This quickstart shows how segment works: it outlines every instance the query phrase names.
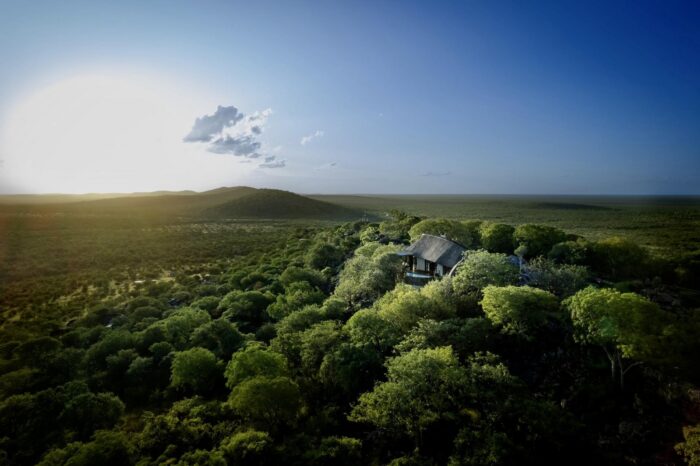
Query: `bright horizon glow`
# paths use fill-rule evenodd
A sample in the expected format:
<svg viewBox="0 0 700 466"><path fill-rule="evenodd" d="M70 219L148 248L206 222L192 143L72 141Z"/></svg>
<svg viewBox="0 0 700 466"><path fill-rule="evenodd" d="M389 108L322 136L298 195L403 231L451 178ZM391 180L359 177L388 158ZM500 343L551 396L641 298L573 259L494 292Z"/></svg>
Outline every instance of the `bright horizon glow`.
<svg viewBox="0 0 700 466"><path fill-rule="evenodd" d="M250 171L251 167L232 158L207 154L202 147L182 143L182 138L189 130L195 117L203 112L203 97L180 92L152 76L87 74L63 80L34 93L10 111L0 142L4 172L12 174L10 192L44 193L126 192L152 190L153 186L175 190L208 188L212 179L227 184ZM206 184L198 184L204 171ZM192 176L192 167L197 167L197 177Z"/></svg>

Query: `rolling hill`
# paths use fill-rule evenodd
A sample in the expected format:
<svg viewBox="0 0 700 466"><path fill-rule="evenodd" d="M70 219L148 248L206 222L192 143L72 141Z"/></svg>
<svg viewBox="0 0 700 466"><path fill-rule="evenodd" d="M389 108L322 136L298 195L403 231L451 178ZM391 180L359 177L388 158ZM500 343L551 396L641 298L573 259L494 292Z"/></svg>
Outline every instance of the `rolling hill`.
<svg viewBox="0 0 700 466"><path fill-rule="evenodd" d="M259 218L282 219L304 218L313 219L356 219L362 215L359 211L323 201L313 199L286 191L271 189L258 189L224 203L208 209L203 213L207 216L230 218Z"/></svg>
<svg viewBox="0 0 700 466"><path fill-rule="evenodd" d="M361 211L328 202L313 199L286 191L271 189L259 189L243 186L241 187L224 187L199 193L190 191L122 194L96 199L94 194L76 195L61 198L63 202L57 202L57 195L33 196L28 200L24 197L0 196L0 213L21 213L34 215L49 214L54 215L58 214L98 217L204 218L209 220L222 219L297 219L342 220L361 218ZM46 202L41 201L45 197Z"/></svg>

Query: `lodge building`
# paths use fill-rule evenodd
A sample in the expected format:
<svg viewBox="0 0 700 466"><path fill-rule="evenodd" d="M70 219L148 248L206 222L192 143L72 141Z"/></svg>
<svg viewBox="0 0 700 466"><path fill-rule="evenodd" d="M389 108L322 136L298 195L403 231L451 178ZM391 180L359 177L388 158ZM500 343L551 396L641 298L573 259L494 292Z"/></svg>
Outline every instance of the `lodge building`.
<svg viewBox="0 0 700 466"><path fill-rule="evenodd" d="M464 246L443 236L423 234L417 241L398 253L398 255L404 258L406 271L405 276L407 282L419 285L435 277L441 277L449 274L462 258L463 253L467 250Z"/></svg>

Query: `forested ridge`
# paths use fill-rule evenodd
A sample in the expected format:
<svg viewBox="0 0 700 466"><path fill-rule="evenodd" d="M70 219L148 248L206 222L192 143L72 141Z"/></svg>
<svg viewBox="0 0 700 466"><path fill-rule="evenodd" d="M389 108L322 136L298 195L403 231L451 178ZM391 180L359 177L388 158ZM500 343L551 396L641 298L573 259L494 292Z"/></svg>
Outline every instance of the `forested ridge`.
<svg viewBox="0 0 700 466"><path fill-rule="evenodd" d="M700 464L700 374L696 368L700 355L700 267L694 255L680 261L659 257L630 240L615 237L591 241L550 226L416 217L395 210L384 222L283 228L280 233L267 231L260 244L245 243L237 256L199 271L185 267L165 277L161 270L145 277L119 276L126 285L104 284L118 291L99 294L99 302L85 301L86 310L71 316L56 299L40 305L23 295L20 301L42 311L27 324L20 314L3 322L0 349L0 464L85 465L224 465L228 464L349 465L423 465ZM424 233L445 235L468 248L456 273L417 289L402 282L403 260L395 253ZM255 227L230 234L256 236Z"/></svg>

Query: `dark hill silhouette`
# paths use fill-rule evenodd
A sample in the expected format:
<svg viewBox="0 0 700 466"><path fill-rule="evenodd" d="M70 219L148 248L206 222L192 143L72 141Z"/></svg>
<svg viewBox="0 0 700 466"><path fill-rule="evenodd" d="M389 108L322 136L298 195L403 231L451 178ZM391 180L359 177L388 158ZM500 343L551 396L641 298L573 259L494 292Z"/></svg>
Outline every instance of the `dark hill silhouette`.
<svg viewBox="0 0 700 466"><path fill-rule="evenodd" d="M136 217L178 217L216 219L221 218L272 219L313 219L334 220L359 218L361 214L352 209L331 203L313 199L286 191L270 189L259 189L244 186L240 187L223 187L199 193L190 191L122 194L106 198L95 199L94 194L75 195L56 203L56 195L47 196L45 204L40 201L43 196L33 196L30 202L17 198L18 202L13 202L10 196L4 197L4 202L0 202L0 210L38 214L46 212L95 216Z"/></svg>
<svg viewBox="0 0 700 466"><path fill-rule="evenodd" d="M362 215L354 210L330 203L313 199L286 191L271 189L258 189L229 201L206 210L204 214L208 216L230 218L244 218L291 219L295 218L304 219L350 219L357 218Z"/></svg>

